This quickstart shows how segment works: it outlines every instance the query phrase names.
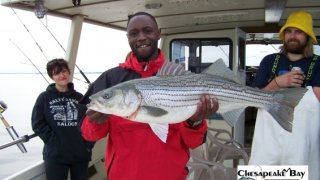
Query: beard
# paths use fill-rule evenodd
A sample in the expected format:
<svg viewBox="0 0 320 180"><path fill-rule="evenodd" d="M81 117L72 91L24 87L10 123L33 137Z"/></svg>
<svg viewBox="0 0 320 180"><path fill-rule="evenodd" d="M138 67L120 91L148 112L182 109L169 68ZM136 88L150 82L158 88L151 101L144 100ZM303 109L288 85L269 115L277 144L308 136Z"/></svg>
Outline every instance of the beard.
<svg viewBox="0 0 320 180"><path fill-rule="evenodd" d="M291 39L289 40L284 43L284 47L286 51L286 52L294 54L303 54L305 49L307 45L307 43L305 42L302 44L299 40L293 39Z"/></svg>

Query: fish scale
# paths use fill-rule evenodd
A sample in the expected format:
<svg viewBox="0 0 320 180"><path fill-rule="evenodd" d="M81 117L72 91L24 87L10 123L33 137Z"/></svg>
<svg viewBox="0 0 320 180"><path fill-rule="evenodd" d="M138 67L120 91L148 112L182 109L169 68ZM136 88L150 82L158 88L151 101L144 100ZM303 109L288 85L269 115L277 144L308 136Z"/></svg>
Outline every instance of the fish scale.
<svg viewBox="0 0 320 180"><path fill-rule="evenodd" d="M234 83L226 81L210 81L210 79L218 79L212 75L201 75L200 74L187 77L179 77L167 78L163 79L161 78L153 78L147 81L143 81L143 84L137 83L136 88L140 91L145 94L146 101L150 99L148 94L156 95L157 98L152 100L157 101L161 101L157 103L153 103L166 107L184 106L177 104L173 104L171 103L186 102L190 101L193 103L185 104L185 106L190 105L196 105L199 101L199 97L203 94L209 94L213 97L219 99L220 104L222 101L233 102L237 101L241 103L245 102L252 106L257 106L262 107L266 105L271 105L270 101L274 100L273 99L273 93L271 92L266 93L265 91L258 92L257 89L251 90L250 87L246 87L240 86Z"/></svg>
<svg viewBox="0 0 320 180"><path fill-rule="evenodd" d="M307 90L303 88L289 88L276 91L266 91L250 87L240 84L233 72L227 68L222 60L218 60L201 74L195 74L184 70L182 66L172 63L166 63L159 71L156 77L143 78L127 81L99 92L89 97L91 101L87 108L107 114L111 114L123 117L133 121L149 123L151 128L160 139L165 142L167 135L163 132L168 132L168 123L178 123L184 121L192 116L196 111L201 96L207 94L212 98L218 99L219 107L218 111L230 126L234 126L238 120L245 108L249 106L265 109L285 130L292 131L292 124L294 107L297 105ZM170 72L178 73L180 74L170 74Z"/></svg>

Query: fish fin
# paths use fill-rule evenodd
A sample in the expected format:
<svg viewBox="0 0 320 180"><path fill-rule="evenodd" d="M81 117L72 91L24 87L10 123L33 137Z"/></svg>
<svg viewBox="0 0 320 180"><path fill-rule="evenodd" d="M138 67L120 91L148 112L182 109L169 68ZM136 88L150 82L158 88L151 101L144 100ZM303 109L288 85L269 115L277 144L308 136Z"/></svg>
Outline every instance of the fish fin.
<svg viewBox="0 0 320 180"><path fill-rule="evenodd" d="M152 130L159 138L162 142L166 143L167 138L168 134L169 125L167 124L163 124L149 123L150 126Z"/></svg>
<svg viewBox="0 0 320 180"><path fill-rule="evenodd" d="M224 113L221 113L221 115L226 122L232 127L234 127L240 116L244 111L246 107L242 107L244 108L235 109Z"/></svg>
<svg viewBox="0 0 320 180"><path fill-rule="evenodd" d="M145 112L145 113L155 117L158 117L168 114L168 111L167 111L163 109L151 106L146 106L144 105L140 107L140 110Z"/></svg>
<svg viewBox="0 0 320 180"><path fill-rule="evenodd" d="M181 75L192 74L192 72L188 71L185 70L185 67L181 64L177 64L172 62L168 62L168 61L163 64L163 65L159 70L157 74L157 76L176 76Z"/></svg>
<svg viewBox="0 0 320 180"><path fill-rule="evenodd" d="M217 60L202 72L203 73L209 74L221 77L233 82L240 84L241 84L241 82L239 78L237 77L233 71L229 69L221 58L220 58Z"/></svg>
<svg viewBox="0 0 320 180"><path fill-rule="evenodd" d="M278 101L279 106L272 106L267 109L267 110L270 114L279 124L282 128L290 132L292 132L292 125L293 119L294 109L296 106L300 101L304 95L308 90L309 89L303 88L286 88L275 91L274 92L274 99Z"/></svg>

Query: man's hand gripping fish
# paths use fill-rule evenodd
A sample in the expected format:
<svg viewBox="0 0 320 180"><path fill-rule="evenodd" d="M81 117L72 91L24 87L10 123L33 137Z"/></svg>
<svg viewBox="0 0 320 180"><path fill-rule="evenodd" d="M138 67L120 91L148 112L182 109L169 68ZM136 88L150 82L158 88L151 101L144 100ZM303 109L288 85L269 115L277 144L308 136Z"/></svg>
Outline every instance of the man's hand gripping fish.
<svg viewBox="0 0 320 180"><path fill-rule="evenodd" d="M201 95L208 94L213 98L217 98L219 103L219 109L218 111L230 126L234 126L242 112L249 106L266 109L286 131L292 131L292 124L294 107L296 106L307 90L303 88L289 88L276 91L266 91L246 86L241 84L233 72L219 59L209 67L202 74L195 74L184 70L184 66L169 62L165 63L156 76L148 78L137 79L124 82L110 88L101 91L95 94L90 97L91 101L87 106L88 108L99 112L123 117L136 122L149 123L152 129L159 138L164 142L166 142L168 131L168 124L181 122L192 116L196 111Z"/></svg>

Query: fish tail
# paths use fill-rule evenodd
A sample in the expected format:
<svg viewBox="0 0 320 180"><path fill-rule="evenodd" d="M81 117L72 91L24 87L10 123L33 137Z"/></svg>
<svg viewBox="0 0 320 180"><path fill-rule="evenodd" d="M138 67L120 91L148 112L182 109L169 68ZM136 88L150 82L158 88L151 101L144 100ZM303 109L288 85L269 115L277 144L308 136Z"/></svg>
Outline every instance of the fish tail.
<svg viewBox="0 0 320 180"><path fill-rule="evenodd" d="M278 91L274 91L274 100L277 102L278 106L276 106L272 105L269 109L268 111L279 124L286 130L290 132L292 132L292 126L294 111L294 109L307 91L307 89L303 88L284 88L286 89L281 89Z"/></svg>

